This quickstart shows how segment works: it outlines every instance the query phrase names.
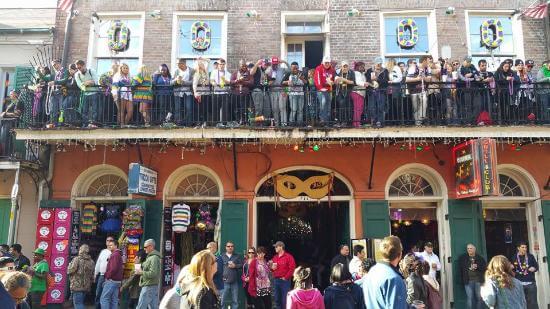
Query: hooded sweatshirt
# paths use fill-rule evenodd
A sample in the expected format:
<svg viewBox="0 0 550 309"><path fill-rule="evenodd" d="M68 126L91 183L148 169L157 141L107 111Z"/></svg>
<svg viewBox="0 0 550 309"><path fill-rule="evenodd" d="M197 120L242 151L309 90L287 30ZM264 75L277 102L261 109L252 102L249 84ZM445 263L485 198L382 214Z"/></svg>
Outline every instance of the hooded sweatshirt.
<svg viewBox="0 0 550 309"><path fill-rule="evenodd" d="M331 285L325 289L324 297L325 309L366 309L363 295L362 290L359 286L355 284L350 282L345 284Z"/></svg>
<svg viewBox="0 0 550 309"><path fill-rule="evenodd" d="M142 272L139 285L142 287L146 286L157 285L160 283L161 273L161 256L159 252L154 250L148 253L147 257L145 261L142 265Z"/></svg>
<svg viewBox="0 0 550 309"><path fill-rule="evenodd" d="M290 291L287 296L287 305L286 309L325 309L323 297L319 291L315 288L309 290L297 289Z"/></svg>
<svg viewBox="0 0 550 309"><path fill-rule="evenodd" d="M88 292L91 290L91 286L94 279L94 269L95 265L88 252L81 252L70 262L67 271L70 281L70 290L74 292Z"/></svg>

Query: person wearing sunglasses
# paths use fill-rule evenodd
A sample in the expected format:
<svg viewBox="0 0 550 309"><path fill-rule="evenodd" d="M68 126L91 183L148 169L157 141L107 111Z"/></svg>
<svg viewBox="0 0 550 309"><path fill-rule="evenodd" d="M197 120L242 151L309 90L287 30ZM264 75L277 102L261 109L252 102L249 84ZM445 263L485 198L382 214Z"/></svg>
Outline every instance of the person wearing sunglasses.
<svg viewBox="0 0 550 309"><path fill-rule="evenodd" d="M104 273L106 272L108 260L112 252L107 248L108 244L112 241L114 241L114 237L108 236L105 244L106 248L101 251L97 259L95 266L94 275L95 281L97 284L95 301L96 309L101 309L100 302L101 297L103 290L103 284L105 281Z"/></svg>
<svg viewBox="0 0 550 309"><path fill-rule="evenodd" d="M272 309L271 283L269 278L270 270L266 257L267 249L261 245L256 251L255 258L251 258L248 274L248 284L247 295L251 296L254 302L254 308L259 309ZM249 256L252 256L252 250L249 250Z"/></svg>
<svg viewBox="0 0 550 309"><path fill-rule="evenodd" d="M226 252L222 254L223 268L223 273L224 289L220 291L223 309L226 303L227 302L231 303L231 308L238 308L238 302L239 284L238 280L239 276L239 272L243 266L243 261L242 257L238 254L234 252L235 246L233 242L226 242ZM230 297L231 301L228 301Z"/></svg>
<svg viewBox="0 0 550 309"><path fill-rule="evenodd" d="M241 277L241 279L243 283L243 288L244 288L247 301L246 302L246 307L249 308L254 308L254 301L253 296L255 295L249 295L251 294L247 293L250 281L250 275L249 277L250 267L251 263L255 260L256 254L256 249L253 247L249 247L247 251L247 255L243 265L243 271Z"/></svg>

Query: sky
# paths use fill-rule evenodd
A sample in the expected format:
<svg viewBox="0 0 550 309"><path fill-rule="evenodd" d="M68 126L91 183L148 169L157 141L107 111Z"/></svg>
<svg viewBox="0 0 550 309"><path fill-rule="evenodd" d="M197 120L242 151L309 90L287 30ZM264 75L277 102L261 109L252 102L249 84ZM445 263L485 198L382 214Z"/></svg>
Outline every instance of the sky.
<svg viewBox="0 0 550 309"><path fill-rule="evenodd" d="M17 1L11 0L0 0L0 8L49 8L56 7L57 0L21 0Z"/></svg>

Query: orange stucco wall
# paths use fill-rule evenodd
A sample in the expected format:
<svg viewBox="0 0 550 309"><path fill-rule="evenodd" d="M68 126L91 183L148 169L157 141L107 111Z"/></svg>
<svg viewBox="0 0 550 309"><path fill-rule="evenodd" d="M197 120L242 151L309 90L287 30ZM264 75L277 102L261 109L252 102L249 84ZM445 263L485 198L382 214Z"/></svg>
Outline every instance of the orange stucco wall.
<svg viewBox="0 0 550 309"><path fill-rule="evenodd" d="M162 193L166 180L175 169L187 164L197 164L206 166L213 170L222 181L225 199L247 199L252 202L254 191L260 180L268 173L282 168L307 165L328 168L342 175L351 183L355 199L356 214L360 214L360 199L383 199L385 195L385 188L391 173L398 168L408 163L422 163L438 171L445 181L450 198L454 198L453 182L451 166L451 147L447 145L438 145L434 150L441 160L445 161L444 165L440 166L432 151L417 152L399 149L399 145L377 146L372 181L372 189L368 188L372 148L371 144L358 144L354 146L343 146L336 144L329 147L323 146L319 152L295 152L291 146L262 146L261 151L257 145L237 145L238 157L238 181L239 189L235 190L233 178L233 152L223 147L207 147L204 156L198 150L182 152L180 147L170 147L166 153L159 153L159 146L141 146L142 156L145 165L158 171L158 188L157 199L162 199ZM96 151L83 152L81 148L72 147L66 152L56 153L53 182L53 199L69 199L73 184L80 173L92 166L102 164L114 165L127 172L129 163L138 161L137 149L129 146L125 152L112 152L110 147L98 146ZM550 145L540 145L536 144L524 146L521 151L512 150L508 144L497 145L498 164L515 164L526 170L535 180L542 195L544 195L544 186L550 174ZM362 229L360 220L356 220L356 230L359 235ZM252 203L249 203L249 213L252 213ZM254 220L249 215L249 224ZM252 232L249 228L249 240Z"/></svg>

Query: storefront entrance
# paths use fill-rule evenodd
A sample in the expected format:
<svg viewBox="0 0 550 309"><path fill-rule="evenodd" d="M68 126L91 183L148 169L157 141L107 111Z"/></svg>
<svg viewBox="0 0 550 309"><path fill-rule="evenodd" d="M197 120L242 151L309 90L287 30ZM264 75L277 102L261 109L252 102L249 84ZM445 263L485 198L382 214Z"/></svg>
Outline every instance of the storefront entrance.
<svg viewBox="0 0 550 309"><path fill-rule="evenodd" d="M434 246L434 251L439 257L439 248L438 225L436 214L436 209L437 203L423 202L425 203L406 203L396 202L390 204L391 234L398 236L401 240L405 252L416 252L423 251L426 242L431 242Z"/></svg>
<svg viewBox="0 0 550 309"><path fill-rule="evenodd" d="M257 190L255 208L255 246L264 246L271 252L270 257L274 254L273 244L279 240L284 242L288 251L293 255L298 265L311 267L314 274L313 279L315 286L323 288L329 285L328 279L330 274L330 261L338 252L338 247L342 244L350 244L353 214L350 205L351 193L347 184L332 171L308 169L289 170L271 175L263 181Z"/></svg>
<svg viewBox="0 0 550 309"><path fill-rule="evenodd" d="M349 244L349 202L320 202L282 202L279 207L272 203L257 203L258 228L257 233L257 245L265 247L274 254L272 245L277 241L284 241L287 250L295 257L297 265L311 267L314 274L314 285L322 287L327 287L330 273L330 261L336 255L341 244Z"/></svg>
<svg viewBox="0 0 550 309"><path fill-rule="evenodd" d="M517 205L517 208L484 208L483 213L485 224L486 253L488 260L497 255L503 255L509 258L513 256L516 252L516 246L519 241L528 241L528 231L525 205Z"/></svg>

